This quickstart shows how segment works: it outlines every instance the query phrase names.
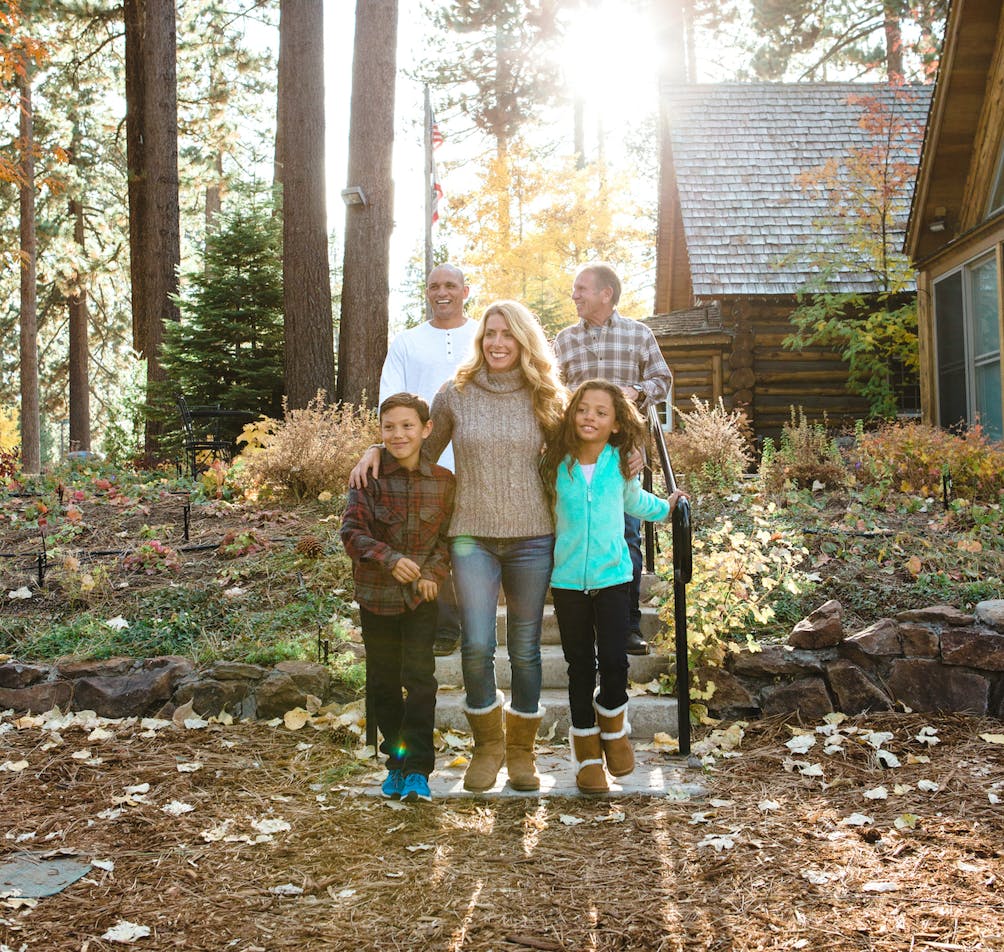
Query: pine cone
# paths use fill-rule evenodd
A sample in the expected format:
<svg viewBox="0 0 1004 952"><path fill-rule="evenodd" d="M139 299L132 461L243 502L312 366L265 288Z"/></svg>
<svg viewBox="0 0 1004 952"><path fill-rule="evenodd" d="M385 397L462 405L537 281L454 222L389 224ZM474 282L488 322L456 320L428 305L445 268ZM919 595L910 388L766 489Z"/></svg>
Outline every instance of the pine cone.
<svg viewBox="0 0 1004 952"><path fill-rule="evenodd" d="M307 535L300 538L297 542L295 547L295 551L306 558L315 559L322 557L324 553L324 547L320 539L312 535Z"/></svg>

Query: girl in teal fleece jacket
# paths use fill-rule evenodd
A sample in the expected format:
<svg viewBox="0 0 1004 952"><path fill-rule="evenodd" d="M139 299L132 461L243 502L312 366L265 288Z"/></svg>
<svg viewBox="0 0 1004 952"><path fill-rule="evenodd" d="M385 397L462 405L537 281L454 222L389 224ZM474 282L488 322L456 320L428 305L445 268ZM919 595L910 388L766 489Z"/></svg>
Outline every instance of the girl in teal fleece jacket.
<svg viewBox="0 0 1004 952"><path fill-rule="evenodd" d="M629 629L629 587L633 569L624 533L624 512L649 522L667 519L681 493L664 500L643 490L628 468L628 457L645 443L645 425L638 411L617 386L603 380L589 380L574 391L558 435L548 447L542 462L542 474L555 511L555 548L551 587L564 655L567 663L571 720L570 742L580 791L595 794L609 789L603 763L614 777L632 772L635 758L628 738L627 705L628 660L626 646Z"/></svg>

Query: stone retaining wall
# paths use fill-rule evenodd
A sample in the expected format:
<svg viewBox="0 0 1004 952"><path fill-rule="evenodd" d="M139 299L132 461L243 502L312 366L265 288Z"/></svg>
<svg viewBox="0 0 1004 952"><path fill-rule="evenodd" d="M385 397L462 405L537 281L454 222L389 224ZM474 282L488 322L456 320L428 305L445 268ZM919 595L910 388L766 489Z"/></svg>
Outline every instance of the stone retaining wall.
<svg viewBox="0 0 1004 952"><path fill-rule="evenodd" d="M916 711L948 711L1004 717L1004 600L980 602L971 616L944 604L902 612L848 636L843 632L841 603L831 599L794 627L786 645L771 645L758 652L742 651L729 656L723 669L704 669L701 677L715 682L716 690L707 706L717 716L748 716L796 713L811 722L835 710L849 714L907 708Z"/></svg>
<svg viewBox="0 0 1004 952"><path fill-rule="evenodd" d="M280 662L273 668L234 662L218 662L198 672L190 661L182 657L166 656L139 660L121 658L93 661L68 661L47 665L23 663L13 660L0 664L0 709L41 713L57 706L64 710L92 710L104 717L170 716L174 710L191 701L194 711L207 717L226 711L236 717L271 719L297 707L306 707L310 696L322 703L349 699L338 694L326 665L295 661Z"/></svg>

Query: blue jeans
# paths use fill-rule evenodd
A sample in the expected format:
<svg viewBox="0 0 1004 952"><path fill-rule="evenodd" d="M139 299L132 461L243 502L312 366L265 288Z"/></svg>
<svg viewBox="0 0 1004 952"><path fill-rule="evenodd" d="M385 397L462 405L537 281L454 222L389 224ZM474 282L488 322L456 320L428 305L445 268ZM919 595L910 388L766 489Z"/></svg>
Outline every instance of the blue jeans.
<svg viewBox="0 0 1004 952"><path fill-rule="evenodd" d="M639 519L625 513L625 539L628 546L633 568L633 575L632 580L629 584L628 596L629 608L629 631L640 632L641 624L640 595L643 560L641 544L641 523Z"/></svg>
<svg viewBox="0 0 1004 952"><path fill-rule="evenodd" d="M542 677L541 672L540 639L544 604L553 564L553 535L535 537L494 539L481 537L459 536L451 539L451 556L462 622L462 666L468 709L481 710L494 704L496 699L495 654L497 645L496 618L500 586L505 591L507 612L507 643L512 673L511 706L516 711L530 715L538 711Z"/></svg>

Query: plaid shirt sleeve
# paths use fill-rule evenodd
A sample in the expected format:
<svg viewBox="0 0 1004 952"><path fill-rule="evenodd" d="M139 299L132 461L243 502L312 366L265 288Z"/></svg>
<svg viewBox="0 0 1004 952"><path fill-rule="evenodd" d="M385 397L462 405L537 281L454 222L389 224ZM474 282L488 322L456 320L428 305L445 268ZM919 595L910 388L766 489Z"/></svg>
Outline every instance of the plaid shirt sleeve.
<svg viewBox="0 0 1004 952"><path fill-rule="evenodd" d="M644 325L638 324L639 328L642 332L641 359L640 363L642 375L638 382L643 388L644 400L639 402L644 406L660 402L666 399L672 383L672 373L651 330Z"/></svg>

